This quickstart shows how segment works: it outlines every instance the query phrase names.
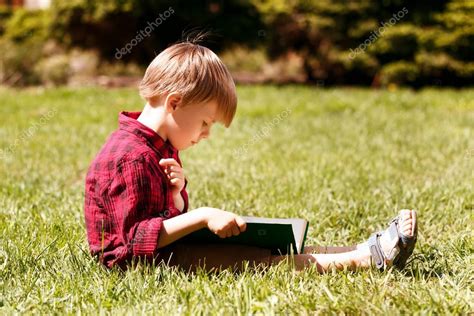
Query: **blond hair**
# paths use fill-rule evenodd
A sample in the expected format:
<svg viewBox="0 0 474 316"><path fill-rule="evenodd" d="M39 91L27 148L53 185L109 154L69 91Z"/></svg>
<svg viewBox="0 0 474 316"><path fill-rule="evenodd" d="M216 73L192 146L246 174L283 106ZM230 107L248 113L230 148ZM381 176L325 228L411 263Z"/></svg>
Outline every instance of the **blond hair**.
<svg viewBox="0 0 474 316"><path fill-rule="evenodd" d="M215 100L217 103L218 120L222 122L226 127L230 126L236 111L237 99L235 84L229 71L216 54L209 49L200 45L189 42L184 42L170 46L155 57L148 67L142 80L139 85L139 94L148 102L152 99L160 98L165 95L172 92L176 92L180 94L182 98L182 106L192 103L202 103Z"/></svg>

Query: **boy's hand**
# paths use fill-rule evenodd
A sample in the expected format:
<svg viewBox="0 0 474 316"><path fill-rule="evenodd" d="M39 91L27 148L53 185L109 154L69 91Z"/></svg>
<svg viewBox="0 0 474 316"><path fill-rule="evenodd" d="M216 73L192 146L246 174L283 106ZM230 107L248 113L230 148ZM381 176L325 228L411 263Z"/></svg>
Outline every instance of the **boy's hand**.
<svg viewBox="0 0 474 316"><path fill-rule="evenodd" d="M205 221L208 229L221 238L224 238L238 235L246 230L246 223L243 218L233 213L225 211L219 209L204 207L205 215Z"/></svg>
<svg viewBox="0 0 474 316"><path fill-rule="evenodd" d="M160 166L163 167L164 171L168 178L172 186L172 195L175 196L179 194L185 186L185 182L184 171L176 160L172 158L162 159L159 162Z"/></svg>

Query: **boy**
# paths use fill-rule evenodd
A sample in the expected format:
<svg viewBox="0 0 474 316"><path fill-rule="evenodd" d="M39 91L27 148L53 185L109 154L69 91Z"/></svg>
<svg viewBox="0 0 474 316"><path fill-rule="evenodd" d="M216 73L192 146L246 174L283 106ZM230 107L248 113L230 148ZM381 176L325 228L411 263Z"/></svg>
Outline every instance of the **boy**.
<svg viewBox="0 0 474 316"><path fill-rule="evenodd" d="M237 100L234 82L226 67L211 50L191 42L185 42L170 46L156 57L149 66L139 86L140 95L146 102L143 112L121 112L119 118L119 129L111 135L92 163L87 173L85 192L85 216L89 246L92 254L108 267L118 266L124 268L135 257L157 262L166 261L169 265L194 270L199 266L209 269L233 267L239 270L245 261L267 267L288 257L271 255L270 250L239 245L187 245L178 242L180 238L196 230L206 227L222 238L238 235L246 230L246 224L241 217L233 213L213 208L204 207L188 212L187 184L178 153L209 137L211 128L217 121L228 127L231 123L236 111ZM294 256L297 270L315 264L320 272L326 271L331 267L342 268L368 267L375 263L380 270L392 265L403 267L414 246L416 238L416 215L414 211L402 211L386 231L375 234L366 243L351 247L307 247L304 254Z"/></svg>

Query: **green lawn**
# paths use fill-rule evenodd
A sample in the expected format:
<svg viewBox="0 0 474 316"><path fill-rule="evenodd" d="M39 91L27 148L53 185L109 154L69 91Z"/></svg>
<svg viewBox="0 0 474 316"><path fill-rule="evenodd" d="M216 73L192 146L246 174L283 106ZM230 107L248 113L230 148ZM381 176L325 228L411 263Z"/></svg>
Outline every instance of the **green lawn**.
<svg viewBox="0 0 474 316"><path fill-rule="evenodd" d="M229 130L217 125L209 140L180 153L189 182L190 207L213 206L240 214L270 217L304 217L310 221L307 244L340 245L361 242L382 227L402 208L416 208L419 212L419 241L406 270L381 273L377 271L339 272L320 275L313 269L297 274L286 264L271 268L267 274L249 271L235 275L228 271L215 275L187 275L163 266L153 268L140 266L125 273L105 270L88 255L83 212L83 183L87 167L107 137L117 126L119 110L141 110L142 103L134 89L108 90L98 89L0 90L0 313L25 312L83 312L94 315L98 309L113 313L151 312L161 314L255 314L374 313L391 312L465 313L474 311L473 285L474 281L473 249L474 90L371 91L364 89L343 89L325 90L308 87L251 86L238 88L239 106L236 118Z"/></svg>

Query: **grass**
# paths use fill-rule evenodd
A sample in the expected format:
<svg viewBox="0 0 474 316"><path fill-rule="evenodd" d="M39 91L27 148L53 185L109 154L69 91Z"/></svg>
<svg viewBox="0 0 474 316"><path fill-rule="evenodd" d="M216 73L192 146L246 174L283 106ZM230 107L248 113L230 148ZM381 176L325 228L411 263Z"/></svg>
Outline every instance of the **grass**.
<svg viewBox="0 0 474 316"><path fill-rule="evenodd" d="M164 266L152 267L140 265L124 273L104 269L89 256L83 216L83 183L87 166L116 125L119 110L141 110L142 103L133 89L105 90L97 88L59 89L0 90L0 229L0 313L30 312L105 313L209 314L227 314L408 313L460 314L474 311L473 226L474 90L371 91L364 89L318 89L310 87L239 86L239 109L231 129L216 126L209 140L180 154L187 174L191 208L214 206L245 215L272 217L305 217L311 222L307 244L340 245L360 242L379 229L402 208L416 208L419 212L419 239L414 255L405 270L380 273L376 271L336 272L320 275L312 268L296 275L287 263L272 267L268 273L246 271L239 275L226 271L218 275L187 275Z"/></svg>

